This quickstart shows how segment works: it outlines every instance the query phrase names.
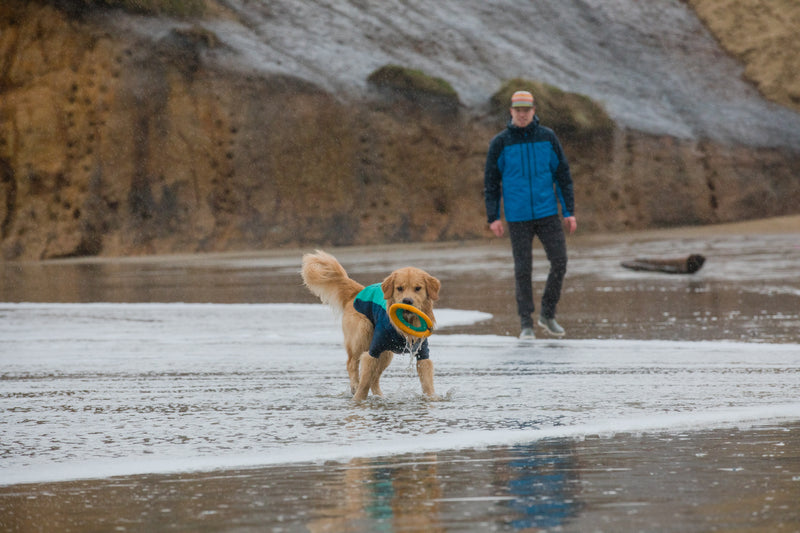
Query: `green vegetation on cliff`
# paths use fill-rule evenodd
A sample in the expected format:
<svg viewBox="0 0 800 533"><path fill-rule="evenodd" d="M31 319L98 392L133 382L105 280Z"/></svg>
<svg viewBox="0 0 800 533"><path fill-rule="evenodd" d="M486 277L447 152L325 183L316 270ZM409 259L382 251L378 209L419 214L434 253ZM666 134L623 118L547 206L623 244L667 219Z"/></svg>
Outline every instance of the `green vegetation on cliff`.
<svg viewBox="0 0 800 533"><path fill-rule="evenodd" d="M560 135L583 139L595 137L608 137L613 132L615 125L602 106L588 97L581 94L566 92L549 84L517 78L505 82L502 87L489 98L492 114L507 113L511 96L516 90L529 90L534 96L537 114L545 125L553 129Z"/></svg>
<svg viewBox="0 0 800 533"><path fill-rule="evenodd" d="M367 78L367 82L380 90L386 90L412 97L423 97L433 98L452 105L457 106L459 102L458 94L446 80L429 75L421 71L397 65L386 65L372 72Z"/></svg>

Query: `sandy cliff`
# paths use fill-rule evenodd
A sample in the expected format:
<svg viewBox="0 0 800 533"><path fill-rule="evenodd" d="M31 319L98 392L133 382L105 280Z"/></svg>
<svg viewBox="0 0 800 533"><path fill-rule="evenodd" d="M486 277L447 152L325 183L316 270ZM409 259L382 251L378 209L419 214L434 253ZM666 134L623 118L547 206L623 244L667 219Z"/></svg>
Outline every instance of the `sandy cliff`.
<svg viewBox="0 0 800 533"><path fill-rule="evenodd" d="M766 97L800 112L800 40L797 35L800 30L800 3L793 0L689 0L689 4L695 9L701 19L711 30L723 47L745 64L745 76L754 83Z"/></svg>
<svg viewBox="0 0 800 533"><path fill-rule="evenodd" d="M338 62L314 48L317 38L347 45L346 30L326 36L317 31L291 55L280 39L315 13L283 13L281 2L267 3L270 13L247 13L258 4L227 2L206 21L177 21L127 15L118 11L69 13L46 4L13 0L0 7L0 247L4 259L261 249L287 245L355 244L463 239L485 235L481 174L488 140L503 126L504 117L491 113L486 103L501 81L520 74L559 85L558 71L517 72L477 47L445 49L408 32L400 41L398 18L387 18L391 32L362 19L357 28L376 39L375 54ZM583 92L604 105L617 124L614 134L590 137L561 133L576 183L578 215L584 231L723 222L798 212L800 147L800 121L793 112L765 102L739 80L731 81L731 102L752 105L704 104L685 110L692 91L703 102L701 77L674 85L670 102L654 101L651 111L607 83L576 75L560 85L566 90ZM392 61L432 69L439 53L443 74L458 91L463 103L456 113L419 99L374 92L361 74ZM657 51L670 50L661 45L645 49L651 62ZM464 11L464 17L481 17L478 8ZM700 24L688 20L689 36ZM687 16L675 2L675 16ZM676 130L666 117L687 128ZM640 77L664 75L660 69ZM291 16L300 19L279 28Z"/></svg>

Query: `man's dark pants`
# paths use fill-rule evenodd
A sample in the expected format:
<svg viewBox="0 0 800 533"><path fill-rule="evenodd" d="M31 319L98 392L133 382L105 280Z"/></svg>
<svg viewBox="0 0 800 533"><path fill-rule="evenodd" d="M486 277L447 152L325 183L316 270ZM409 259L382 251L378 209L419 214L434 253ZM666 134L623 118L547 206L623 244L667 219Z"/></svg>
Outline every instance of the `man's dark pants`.
<svg viewBox="0 0 800 533"><path fill-rule="evenodd" d="M532 278L532 245L534 237L538 237L544 248L550 267L541 303L542 307L541 315L547 318L554 318L557 304L560 298L563 280L566 272L567 259L566 241L559 214L548 217L524 222L509 222L509 230L515 269L517 307L522 327L532 327L533 323L531 316L535 309L533 301Z"/></svg>

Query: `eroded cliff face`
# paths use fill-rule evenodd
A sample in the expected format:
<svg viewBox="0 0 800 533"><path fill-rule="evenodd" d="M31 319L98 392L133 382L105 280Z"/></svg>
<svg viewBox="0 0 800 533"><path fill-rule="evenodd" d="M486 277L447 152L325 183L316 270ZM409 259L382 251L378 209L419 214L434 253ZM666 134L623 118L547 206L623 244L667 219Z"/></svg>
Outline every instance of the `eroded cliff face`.
<svg viewBox="0 0 800 533"><path fill-rule="evenodd" d="M185 24L154 40L136 32L109 31L100 16L71 17L49 6L12 1L0 8L0 243L3 259L37 259L89 255L118 255L264 249L289 245L314 246L467 239L486 236L482 189L483 167L488 140L504 126L505 118L466 107L454 113L427 102L371 92L343 100L314 84L291 76L247 73L208 59L225 48L212 33ZM657 136L619 127L613 137L561 138L572 166L581 229L606 230L727 221L799 212L800 185L793 172L800 159L790 148L760 149Z"/></svg>

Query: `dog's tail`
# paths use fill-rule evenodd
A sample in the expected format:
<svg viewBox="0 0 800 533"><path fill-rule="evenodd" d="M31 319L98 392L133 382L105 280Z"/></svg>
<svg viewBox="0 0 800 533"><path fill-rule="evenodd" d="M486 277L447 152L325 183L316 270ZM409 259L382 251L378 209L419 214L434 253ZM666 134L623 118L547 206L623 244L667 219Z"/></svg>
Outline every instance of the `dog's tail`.
<svg viewBox="0 0 800 533"><path fill-rule="evenodd" d="M338 312L343 311L347 303L353 299L365 286L349 278L344 268L333 256L318 249L315 253L306 254L303 256L301 273L304 283L313 294L319 297L322 302L329 305Z"/></svg>

